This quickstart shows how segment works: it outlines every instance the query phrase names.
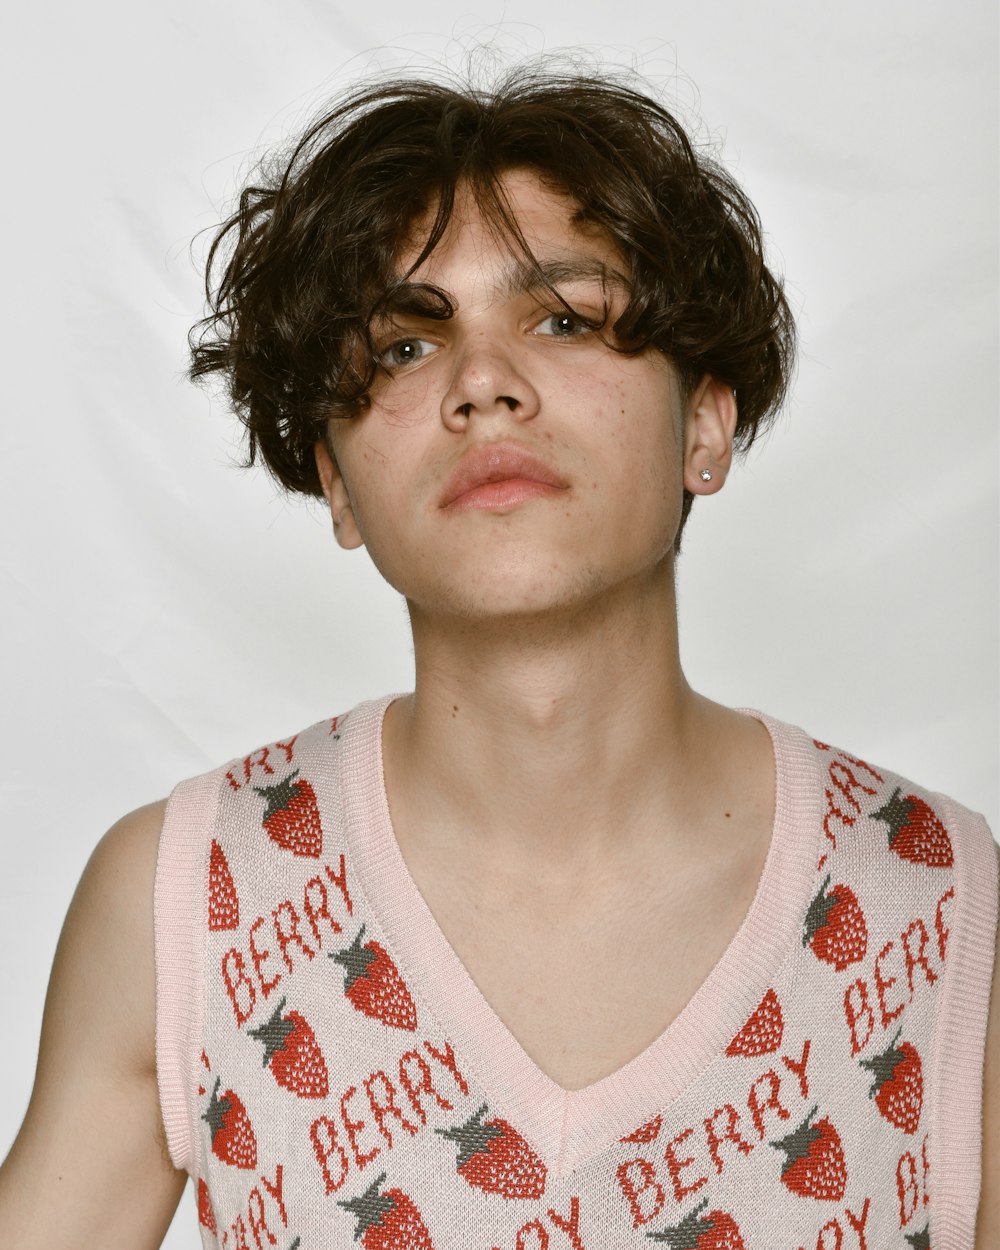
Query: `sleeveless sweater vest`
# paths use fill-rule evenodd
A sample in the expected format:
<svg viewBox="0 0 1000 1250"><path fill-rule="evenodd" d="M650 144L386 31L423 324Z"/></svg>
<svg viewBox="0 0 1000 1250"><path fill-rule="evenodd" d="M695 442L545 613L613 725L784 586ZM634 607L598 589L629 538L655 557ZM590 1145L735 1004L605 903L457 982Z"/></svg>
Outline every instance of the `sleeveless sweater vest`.
<svg viewBox="0 0 1000 1250"><path fill-rule="evenodd" d="M156 876L157 1060L163 1118L172 1161L192 1176L203 1246L247 1250L632 1250L658 1243L676 1250L971 1250L980 1185L982 1073L997 907L997 869L992 836L980 816L765 716L776 760L776 809L770 848L749 912L710 975L659 1038L619 1070L583 1090L565 1091L536 1067L490 1007L446 940L410 877L392 832L382 774L381 725L388 698L365 704L177 787L168 804ZM671 951L645 951L643 958L670 959Z"/></svg>

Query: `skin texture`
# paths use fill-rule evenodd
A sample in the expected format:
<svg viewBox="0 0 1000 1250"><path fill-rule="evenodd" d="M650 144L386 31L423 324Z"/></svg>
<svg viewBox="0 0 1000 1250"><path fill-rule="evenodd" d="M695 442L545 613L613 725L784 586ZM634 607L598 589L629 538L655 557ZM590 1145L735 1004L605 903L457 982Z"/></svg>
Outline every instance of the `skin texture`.
<svg viewBox="0 0 1000 1250"><path fill-rule="evenodd" d="M673 369L658 352L631 357L614 352L584 327L561 324L564 311L547 290L508 290L518 276L517 259L504 241L496 239L465 195L445 239L414 277L452 293L460 311L449 323L402 316L376 336L389 362L411 354L375 386L371 411L360 420L329 423L336 464L323 444L317 448L320 472L331 504L338 540L347 548L364 543L380 571L407 599L415 623L432 613L439 632L446 617L475 620L478 629L517 618L573 606L592 608L631 576L672 587L672 547L679 517L682 483L697 494L710 494L721 488L730 464L735 405L731 391L707 378L690 402L681 395ZM544 460L568 485L558 497L497 512L457 512L438 506L443 486L465 452L475 447L513 444ZM599 232L569 221L573 207L561 196L543 190L529 173L513 173L505 183L526 238L540 262L619 271L624 264ZM586 317L623 305L622 293L594 276L560 281L561 295ZM702 481L701 469L712 471L712 482ZM688 463L679 453L688 442Z"/></svg>
<svg viewBox="0 0 1000 1250"><path fill-rule="evenodd" d="M337 538L344 547L366 546L386 577L406 596L412 619L417 677L414 694L391 707L384 733L386 779L397 837L418 884L466 963L493 975L474 917L464 916L448 880L497 881L496 898L482 896L482 907L547 914L550 928L537 934L561 977L554 935L564 928L570 956L589 933L608 944L599 904L642 874L678 880L694 912L732 892L723 867L739 852L751 871L766 843L772 804L770 746L754 722L700 697L686 685L678 655L672 551L684 488L706 496L721 488L730 465L735 400L710 377L684 396L667 361L654 354L626 358L569 321L548 294L511 281L511 249L490 235L467 200L420 276L450 293L458 311L448 323L409 321L386 327L381 345L397 366L378 383L369 412L352 423L333 423L316 452ZM155 1083L152 900L155 854L164 805L156 804L125 817L98 845L70 907L50 982L35 1089L22 1130L0 1173L0 1244L27 1250L141 1250L159 1245L184 1183L166 1156ZM447 485L472 448L489 443L525 448L547 465L561 484L497 508L442 508ZM537 258L617 269L622 263L603 239L574 222L572 204L518 171L506 187ZM569 1089L621 1064L622 1038L572 1028L559 1037L537 1034L530 1010L513 1030ZM1000 1244L1000 993L996 973L990 1014L984 1101L984 1184L977 1239L979 1250ZM558 284L566 299L586 314L614 293L589 279ZM523 997L497 981L497 1008ZM665 896L657 914L684 902ZM743 902L724 921L735 928Z"/></svg>

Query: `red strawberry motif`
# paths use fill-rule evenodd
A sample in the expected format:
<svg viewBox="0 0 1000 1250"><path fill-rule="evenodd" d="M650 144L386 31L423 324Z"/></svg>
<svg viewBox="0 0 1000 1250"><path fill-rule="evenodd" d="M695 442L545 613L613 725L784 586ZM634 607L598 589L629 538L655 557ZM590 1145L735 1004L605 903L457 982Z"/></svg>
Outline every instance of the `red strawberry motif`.
<svg viewBox="0 0 1000 1250"><path fill-rule="evenodd" d="M489 1107L485 1102L463 1125L444 1129L435 1129L436 1133L459 1144L457 1170L470 1185L489 1193L498 1194L506 1198L538 1198L545 1192L546 1167L521 1135L506 1121L499 1118L483 1119Z"/></svg>
<svg viewBox="0 0 1000 1250"><path fill-rule="evenodd" d="M204 1179L199 1177L197 1202L199 1223L214 1234L217 1234L217 1225L207 1185Z"/></svg>
<svg viewBox="0 0 1000 1250"><path fill-rule="evenodd" d="M914 795L903 796L901 788L897 787L887 802L871 816L888 826L888 847L905 860L933 867L953 867L953 848L948 832L932 808L923 800Z"/></svg>
<svg viewBox="0 0 1000 1250"><path fill-rule="evenodd" d="M208 923L209 930L234 930L239 924L239 903L233 879L226 857L220 844L213 838L211 845L209 872L209 890Z"/></svg>
<svg viewBox="0 0 1000 1250"><path fill-rule="evenodd" d="M869 1094L885 1119L910 1135L917 1130L922 1106L923 1087L921 1059L911 1042L903 1042L901 1046L896 1045L903 1029L899 1028L888 1049L870 1058L859 1060L859 1064L872 1072L874 1078Z"/></svg>
<svg viewBox="0 0 1000 1250"><path fill-rule="evenodd" d="M418 1209L411 1198L399 1189L393 1188L381 1193L381 1187L387 1177L383 1172L358 1199L338 1200L339 1205L356 1216L358 1221L354 1236L355 1241L361 1240L364 1250L434 1250L429 1233Z"/></svg>
<svg viewBox="0 0 1000 1250"><path fill-rule="evenodd" d="M646 1144L656 1139L662 1125L662 1116L658 1115L635 1130L631 1134L620 1139L622 1143Z"/></svg>
<svg viewBox="0 0 1000 1250"><path fill-rule="evenodd" d="M247 1112L241 1101L232 1090L226 1089L220 1099L218 1093L221 1081L218 1077L211 1095L210 1108L200 1117L208 1122L210 1128L212 1152L222 1161L242 1169L254 1169L257 1164L257 1141Z"/></svg>
<svg viewBox="0 0 1000 1250"><path fill-rule="evenodd" d="M329 1092L328 1069L313 1030L303 1016L297 1011L284 1012L286 999L282 998L269 1020L257 1028L247 1030L250 1036L264 1043L263 1065L269 1068L277 1083L302 1098L325 1098Z"/></svg>
<svg viewBox="0 0 1000 1250"><path fill-rule="evenodd" d="M914 1234L904 1234L905 1238L912 1248L912 1250L931 1250L931 1244L929 1232L929 1225L925 1225L924 1229Z"/></svg>
<svg viewBox="0 0 1000 1250"><path fill-rule="evenodd" d="M282 781L270 786L254 787L255 792L265 798L267 804L262 819L262 825L272 840L284 849L303 857L319 857L322 851L323 839L320 815L314 789L306 779L298 779L299 770L297 769Z"/></svg>
<svg viewBox="0 0 1000 1250"><path fill-rule="evenodd" d="M658 1232L649 1232L645 1235L651 1240L668 1243L669 1250L747 1250L739 1229L730 1214L715 1209L701 1217L701 1213L708 1204L708 1198L704 1200L679 1223L669 1226Z"/></svg>
<svg viewBox="0 0 1000 1250"><path fill-rule="evenodd" d="M791 1192L803 1197L839 1201L845 1192L847 1177L846 1163L839 1133L829 1119L825 1117L811 1124L819 1106L815 1106L800 1126L787 1136L770 1144L776 1149L783 1150L786 1156L780 1179Z"/></svg>
<svg viewBox="0 0 1000 1250"><path fill-rule="evenodd" d="M355 1009L392 1027L413 1031L418 1024L415 1005L404 981L388 952L376 941L362 942L366 925L362 925L350 946L338 952L331 952L329 956L345 968L344 993Z"/></svg>
<svg viewBox="0 0 1000 1250"><path fill-rule="evenodd" d="M758 1056L775 1052L780 1047L783 1035L783 1017L779 1001L774 988L769 988L758 1006L729 1044L725 1052L729 1057L743 1057Z"/></svg>
<svg viewBox="0 0 1000 1250"><path fill-rule="evenodd" d="M839 883L827 890L831 878L828 873L820 889L811 902L805 917L802 944L810 946L818 958L833 965L840 971L863 958L867 949L867 926L864 914L854 893L848 886Z"/></svg>

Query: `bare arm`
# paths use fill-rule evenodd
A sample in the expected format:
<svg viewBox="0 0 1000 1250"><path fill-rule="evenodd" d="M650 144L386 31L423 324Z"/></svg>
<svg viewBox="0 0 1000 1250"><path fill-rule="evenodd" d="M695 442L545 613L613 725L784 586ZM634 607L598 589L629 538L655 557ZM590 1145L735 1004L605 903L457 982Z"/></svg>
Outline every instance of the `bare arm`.
<svg viewBox="0 0 1000 1250"><path fill-rule="evenodd" d="M24 1250L94 1250L151 1250L160 1246L187 1177L170 1164L164 1139L155 1072L155 998L152 903L156 853L165 804L159 803L137 810L114 826L97 846L78 885L59 940L47 994L35 1084L24 1123L0 1172L0 1244Z"/></svg>
<svg viewBox="0 0 1000 1250"><path fill-rule="evenodd" d="M984 1073L982 1187L980 1203L977 1217L975 1245L977 1250L992 1250L1000 1245L1000 926L998 926L998 948L994 966L987 1031ZM997 848L998 864L1000 869L1000 844Z"/></svg>

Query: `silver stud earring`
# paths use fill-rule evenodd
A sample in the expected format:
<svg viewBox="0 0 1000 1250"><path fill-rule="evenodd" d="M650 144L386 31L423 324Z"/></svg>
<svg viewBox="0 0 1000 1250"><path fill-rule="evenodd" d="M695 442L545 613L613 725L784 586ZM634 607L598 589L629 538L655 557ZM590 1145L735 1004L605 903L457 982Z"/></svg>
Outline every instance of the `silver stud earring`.
<svg viewBox="0 0 1000 1250"><path fill-rule="evenodd" d="M700 471L700 475L701 479L705 482L711 481L713 476L711 471L706 468Z"/></svg>

